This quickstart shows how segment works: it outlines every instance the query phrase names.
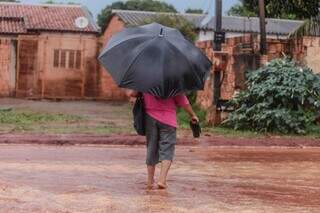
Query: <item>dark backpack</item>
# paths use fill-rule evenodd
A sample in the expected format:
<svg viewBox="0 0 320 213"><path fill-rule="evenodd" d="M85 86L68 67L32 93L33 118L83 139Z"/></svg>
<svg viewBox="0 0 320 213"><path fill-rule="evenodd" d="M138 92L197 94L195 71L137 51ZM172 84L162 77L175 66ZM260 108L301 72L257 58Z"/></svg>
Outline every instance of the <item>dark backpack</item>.
<svg viewBox="0 0 320 213"><path fill-rule="evenodd" d="M144 136L146 135L145 120L145 114L144 104L144 100L142 95L139 95L137 98L133 108L134 126L135 129L138 134Z"/></svg>

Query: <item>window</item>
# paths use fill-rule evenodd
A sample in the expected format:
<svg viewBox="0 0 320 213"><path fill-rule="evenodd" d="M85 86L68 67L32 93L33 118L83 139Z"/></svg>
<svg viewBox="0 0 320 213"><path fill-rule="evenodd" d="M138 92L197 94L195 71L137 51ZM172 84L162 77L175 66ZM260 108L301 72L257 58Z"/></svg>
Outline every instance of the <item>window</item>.
<svg viewBox="0 0 320 213"><path fill-rule="evenodd" d="M81 67L81 51L79 50L71 50L55 49L54 52L54 56L53 65L55 68L74 69L80 69Z"/></svg>
<svg viewBox="0 0 320 213"><path fill-rule="evenodd" d="M76 69L80 69L81 65L81 51L78 50L76 56Z"/></svg>
<svg viewBox="0 0 320 213"><path fill-rule="evenodd" d="M69 53L69 68L71 68L71 69L75 67L75 51L71 50Z"/></svg>
<svg viewBox="0 0 320 213"><path fill-rule="evenodd" d="M59 67L59 50L54 50L54 66L55 68Z"/></svg>
<svg viewBox="0 0 320 213"><path fill-rule="evenodd" d="M66 57L67 53L64 49L62 52L61 50L60 61L60 67L62 68L66 68Z"/></svg>

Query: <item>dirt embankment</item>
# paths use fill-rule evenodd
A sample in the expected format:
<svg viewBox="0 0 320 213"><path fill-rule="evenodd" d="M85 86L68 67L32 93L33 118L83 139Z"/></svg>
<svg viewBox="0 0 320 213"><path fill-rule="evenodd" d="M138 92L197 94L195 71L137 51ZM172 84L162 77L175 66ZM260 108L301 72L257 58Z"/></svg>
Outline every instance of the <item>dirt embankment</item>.
<svg viewBox="0 0 320 213"><path fill-rule="evenodd" d="M60 145L90 144L117 145L145 145L145 138L139 136L127 134L117 135L103 135L81 134L64 134L60 135L38 134L0 134L0 143L5 144L37 144ZM190 136L178 138L178 145L186 145L224 146L243 146L266 147L274 146L295 147L320 147L320 139L304 138L297 137L293 138L279 137L246 138L230 138L222 136L211 136L204 136L199 139L194 139Z"/></svg>

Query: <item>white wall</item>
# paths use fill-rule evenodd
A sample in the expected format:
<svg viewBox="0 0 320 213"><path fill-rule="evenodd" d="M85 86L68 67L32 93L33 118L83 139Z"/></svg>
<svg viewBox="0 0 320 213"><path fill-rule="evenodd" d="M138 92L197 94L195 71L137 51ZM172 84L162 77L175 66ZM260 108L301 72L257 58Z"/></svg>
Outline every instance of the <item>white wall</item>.
<svg viewBox="0 0 320 213"><path fill-rule="evenodd" d="M213 40L214 32L212 31L207 31L201 30L199 33L198 41L204 41ZM226 34L226 38L229 38L243 36L244 34L245 33L228 32ZM267 38L274 39L285 39L288 37L286 36L269 35L267 35Z"/></svg>

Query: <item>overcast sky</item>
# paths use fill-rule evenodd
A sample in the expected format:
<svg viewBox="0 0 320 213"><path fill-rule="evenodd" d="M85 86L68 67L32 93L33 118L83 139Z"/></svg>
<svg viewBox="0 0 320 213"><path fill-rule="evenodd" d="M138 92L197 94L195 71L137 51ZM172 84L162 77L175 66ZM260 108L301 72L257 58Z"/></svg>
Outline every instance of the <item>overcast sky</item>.
<svg viewBox="0 0 320 213"><path fill-rule="evenodd" d="M200 8L205 10L206 12L210 7L211 9L210 14L214 9L214 0L162 0L173 5L180 11L183 12L185 9L190 8ZM118 0L55 0L58 2L64 2L66 3L71 1L73 2L80 3L88 7L90 11L94 14L95 17L104 7ZM225 13L232 5L233 5L239 2L238 0L223 0L223 9ZM45 0L21 0L21 2L26 3L33 3L31 4L45 2Z"/></svg>

